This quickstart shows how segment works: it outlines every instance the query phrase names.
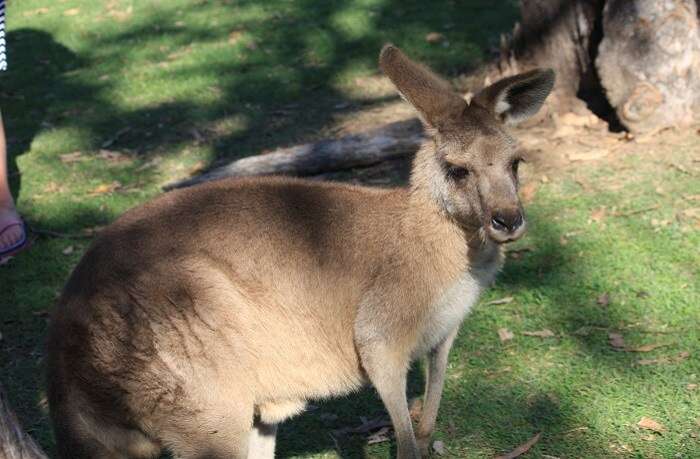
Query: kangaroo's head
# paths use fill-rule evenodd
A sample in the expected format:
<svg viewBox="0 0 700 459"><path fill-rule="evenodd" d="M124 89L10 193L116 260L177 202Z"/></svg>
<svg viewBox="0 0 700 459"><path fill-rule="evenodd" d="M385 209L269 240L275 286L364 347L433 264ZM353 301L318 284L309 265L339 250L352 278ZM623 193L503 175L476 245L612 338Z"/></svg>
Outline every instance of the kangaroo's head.
<svg viewBox="0 0 700 459"><path fill-rule="evenodd" d="M516 142L506 130L506 125L517 123L530 117L538 111L553 87L555 76L552 70L535 70L500 80L478 92L469 104L450 88L449 84L423 66L412 61L393 45L386 45L380 53L380 66L406 100L414 106L433 141L430 155L419 157L412 179L415 186L427 188L447 214L463 226L474 230L482 229L489 238L498 243L513 241L521 237L525 230L525 220L517 193L518 183L518 165L521 160Z"/></svg>

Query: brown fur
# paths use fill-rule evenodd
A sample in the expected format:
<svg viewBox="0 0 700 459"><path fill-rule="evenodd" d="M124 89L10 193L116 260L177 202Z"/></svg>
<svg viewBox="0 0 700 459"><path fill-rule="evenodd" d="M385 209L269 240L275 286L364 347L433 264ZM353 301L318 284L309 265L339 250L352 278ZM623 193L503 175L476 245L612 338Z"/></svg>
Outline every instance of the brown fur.
<svg viewBox="0 0 700 459"><path fill-rule="evenodd" d="M306 400L345 395L369 381L376 387L395 425L399 458L416 458L425 447L435 424L449 348L463 317L495 275L502 261L501 243L520 237L524 225L509 231L492 227L497 216L508 226L520 211L512 162L518 151L499 120L510 86L469 106L428 70L410 61L397 48L386 46L379 63L405 97L415 105L434 138L418 154L409 188L383 190L286 178L264 178L225 180L169 193L122 216L96 239L72 274L52 316L49 343L49 402L61 458L152 458L165 446L180 458L273 457L275 425L303 410ZM406 404L406 373L411 361L428 353L429 359L425 409L415 440ZM539 72L549 89L538 86L540 106L551 86L551 73ZM459 176L456 166L470 169L466 177Z"/></svg>

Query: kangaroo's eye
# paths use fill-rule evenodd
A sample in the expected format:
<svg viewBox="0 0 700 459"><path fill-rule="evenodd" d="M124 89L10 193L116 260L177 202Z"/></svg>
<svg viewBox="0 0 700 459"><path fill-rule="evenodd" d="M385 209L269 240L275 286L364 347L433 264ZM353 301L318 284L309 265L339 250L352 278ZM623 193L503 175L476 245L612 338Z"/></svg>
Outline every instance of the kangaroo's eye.
<svg viewBox="0 0 700 459"><path fill-rule="evenodd" d="M447 169L447 177L453 180L460 180L465 178L469 173L467 169L459 166L449 165Z"/></svg>

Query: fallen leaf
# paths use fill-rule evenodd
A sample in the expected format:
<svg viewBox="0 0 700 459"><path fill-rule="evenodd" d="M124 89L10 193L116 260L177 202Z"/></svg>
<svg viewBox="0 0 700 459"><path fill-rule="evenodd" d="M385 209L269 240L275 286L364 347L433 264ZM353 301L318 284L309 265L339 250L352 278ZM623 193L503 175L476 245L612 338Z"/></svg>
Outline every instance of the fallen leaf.
<svg viewBox="0 0 700 459"><path fill-rule="evenodd" d="M655 204L655 205L647 207L635 209L624 211L620 211L612 212L611 216L620 217L626 217L643 213L659 209L661 204Z"/></svg>
<svg viewBox="0 0 700 459"><path fill-rule="evenodd" d="M511 366L507 366L502 368L494 370L487 369L483 372L488 376L486 377L492 378L512 371L512 367Z"/></svg>
<svg viewBox="0 0 700 459"><path fill-rule="evenodd" d="M94 196L111 193L117 190L123 186L119 181L115 181L109 184L103 184L99 185L88 194L88 196Z"/></svg>
<svg viewBox="0 0 700 459"><path fill-rule="evenodd" d="M87 158L79 151L73 151L75 152L59 155L59 157L60 161L64 163L70 163L87 160L89 158Z"/></svg>
<svg viewBox="0 0 700 459"><path fill-rule="evenodd" d="M514 299L512 296L508 296L510 297L506 297L499 299L493 300L486 303L486 305L498 305L511 303Z"/></svg>
<svg viewBox="0 0 700 459"><path fill-rule="evenodd" d="M368 436L367 439L367 444L370 445L390 441L390 437L389 435L392 430L388 427L383 427L378 431Z"/></svg>
<svg viewBox="0 0 700 459"><path fill-rule="evenodd" d="M189 175L195 175L199 173L205 169L206 165L204 161L200 160L201 161L198 161L190 167L188 171Z"/></svg>
<svg viewBox="0 0 700 459"><path fill-rule="evenodd" d="M537 182L532 181L521 187L520 192L521 198L524 203L531 203L538 190L539 186Z"/></svg>
<svg viewBox="0 0 700 459"><path fill-rule="evenodd" d="M116 132L113 136L103 142L101 145L102 148L106 148L110 146L126 133L130 131L132 129L129 127L125 127Z"/></svg>
<svg viewBox="0 0 700 459"><path fill-rule="evenodd" d="M609 293L605 292L597 297L596 302L599 305L604 307L608 306L610 302L610 298Z"/></svg>
<svg viewBox="0 0 700 459"><path fill-rule="evenodd" d="M684 351L674 356L664 356L654 359L641 359L636 362L637 365L645 366L646 365L666 364L673 363L678 363L686 359L690 356L690 352Z"/></svg>
<svg viewBox="0 0 700 459"><path fill-rule="evenodd" d="M446 452L444 443L441 441L437 440L433 442L432 447L433 451L438 455L441 456L445 455Z"/></svg>
<svg viewBox="0 0 700 459"><path fill-rule="evenodd" d="M42 191L45 193L51 193L49 194L59 193L65 191L65 188L61 185L56 182L52 181L48 182Z"/></svg>
<svg viewBox="0 0 700 459"><path fill-rule="evenodd" d="M231 32L230 32L228 36L228 43L234 45L238 43L240 39L243 35L243 32L239 30L235 30Z"/></svg>
<svg viewBox="0 0 700 459"><path fill-rule="evenodd" d="M694 218L700 218L700 207L695 207L697 208L689 208L682 211L682 213L685 217Z"/></svg>
<svg viewBox="0 0 700 459"><path fill-rule="evenodd" d="M662 347L668 346L670 344L664 343L649 343L651 344L646 344L638 347L630 348L628 347L624 349L627 352L641 352L639 353L649 352Z"/></svg>
<svg viewBox="0 0 700 459"><path fill-rule="evenodd" d="M370 445L386 442L390 441L390 437L391 429L388 427L384 427L377 432L372 434L367 437L367 444Z"/></svg>
<svg viewBox="0 0 700 459"><path fill-rule="evenodd" d="M512 451L508 453L503 455L497 456L493 459L513 459L518 457L526 453L532 446L538 442L541 436L541 432L538 433L529 440L516 448Z"/></svg>
<svg viewBox="0 0 700 459"><path fill-rule="evenodd" d="M376 418L368 420L361 416L361 425L354 427L346 427L332 431L333 436L336 437L352 434L366 434L384 427L392 427L391 421L385 418Z"/></svg>
<svg viewBox="0 0 700 459"><path fill-rule="evenodd" d="M542 329L544 330L541 330L529 332L528 331L522 332L523 335L544 338L553 337L557 336L551 330L547 329Z"/></svg>
<svg viewBox="0 0 700 459"><path fill-rule="evenodd" d="M70 8L72 9L65 10L63 14L65 15L63 16L74 16L79 14L80 13L80 9L78 8Z"/></svg>
<svg viewBox="0 0 700 459"><path fill-rule="evenodd" d="M425 40L429 43L432 44L436 44L442 42L445 38L443 34L436 32L430 32L425 36Z"/></svg>
<svg viewBox="0 0 700 459"><path fill-rule="evenodd" d="M570 161L592 161L606 157L609 153L609 151L604 149L592 149L584 152L580 152L570 153L567 156Z"/></svg>
<svg viewBox="0 0 700 459"><path fill-rule="evenodd" d="M107 15L114 18L118 21L124 21L128 19L131 15L133 11L133 7L129 5L125 11L120 11L115 9L108 11Z"/></svg>
<svg viewBox="0 0 700 459"><path fill-rule="evenodd" d="M585 426L581 426L566 431L562 433L566 435L581 432L587 431L590 429L589 428Z"/></svg>
<svg viewBox="0 0 700 459"><path fill-rule="evenodd" d="M99 158L111 163L120 163L127 162L131 160L131 158L125 154L120 152L105 149L101 149L97 155Z"/></svg>
<svg viewBox="0 0 700 459"><path fill-rule="evenodd" d="M605 207L599 207L601 208L595 210L591 212L590 216L591 220L592 220L598 223L602 221L605 217L607 213Z"/></svg>
<svg viewBox="0 0 700 459"><path fill-rule="evenodd" d="M50 10L47 8L43 7L35 10L27 11L22 14L26 17L34 15L47 14Z"/></svg>
<svg viewBox="0 0 700 459"><path fill-rule="evenodd" d="M641 437L640 438L645 441L655 441L656 439L656 438L653 434L649 434Z"/></svg>
<svg viewBox="0 0 700 459"><path fill-rule="evenodd" d="M93 236L97 234L100 231L106 227L103 225L99 225L97 226L85 228L81 232L87 236Z"/></svg>
<svg viewBox="0 0 700 459"><path fill-rule="evenodd" d="M505 328L499 328L498 331L498 335L502 343L513 339L514 338L514 334L509 330Z"/></svg>
<svg viewBox="0 0 700 459"><path fill-rule="evenodd" d="M531 252L533 248L527 247L522 248L509 250L506 252L507 256L513 259L517 260L522 259L525 253L527 252Z"/></svg>
<svg viewBox="0 0 700 459"><path fill-rule="evenodd" d="M689 383L688 385L687 383L686 389L689 390L693 391L697 389L698 388L698 384L694 383Z"/></svg>
<svg viewBox="0 0 700 459"><path fill-rule="evenodd" d="M69 255L73 253L74 251L74 246L70 245L68 246L62 250L62 253L65 255Z"/></svg>
<svg viewBox="0 0 700 459"><path fill-rule="evenodd" d="M608 333L609 342L610 346L617 350L622 350L626 347L623 336L621 334L613 332Z"/></svg>
<svg viewBox="0 0 700 459"><path fill-rule="evenodd" d="M637 424L640 428L651 430L655 432L661 433L667 430L663 425L652 419L647 417L642 417Z"/></svg>

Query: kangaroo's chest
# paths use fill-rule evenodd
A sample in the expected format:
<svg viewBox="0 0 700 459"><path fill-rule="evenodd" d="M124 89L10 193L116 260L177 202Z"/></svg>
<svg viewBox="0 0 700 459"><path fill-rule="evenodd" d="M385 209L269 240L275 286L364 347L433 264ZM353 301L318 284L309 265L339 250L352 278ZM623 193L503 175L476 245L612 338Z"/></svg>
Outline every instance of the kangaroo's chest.
<svg viewBox="0 0 700 459"><path fill-rule="evenodd" d="M431 350L457 328L479 299L480 295L494 280L501 263L495 259L493 263L489 263L476 269L465 270L451 283L441 293L428 308L423 325L422 336L415 351L413 356L418 357Z"/></svg>

